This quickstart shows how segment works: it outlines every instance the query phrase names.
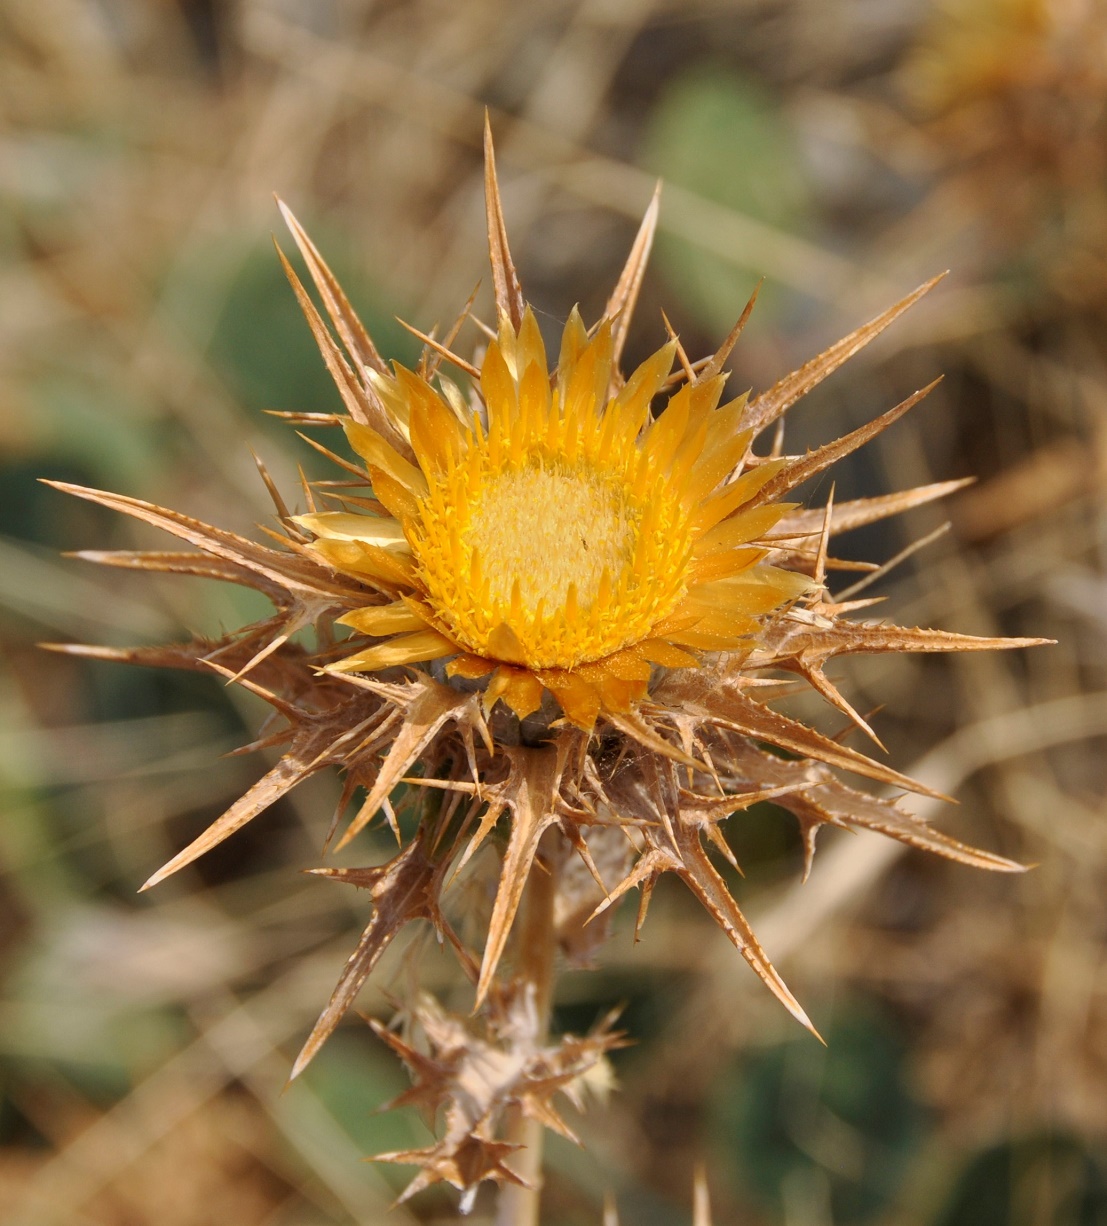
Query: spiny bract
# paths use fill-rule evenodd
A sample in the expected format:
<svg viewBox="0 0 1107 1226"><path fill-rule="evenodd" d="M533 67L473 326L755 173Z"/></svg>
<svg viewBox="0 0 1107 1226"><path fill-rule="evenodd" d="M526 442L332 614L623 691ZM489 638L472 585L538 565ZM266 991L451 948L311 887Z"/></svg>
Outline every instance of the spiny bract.
<svg viewBox="0 0 1107 1226"><path fill-rule="evenodd" d="M346 415L285 414L300 425L341 425L363 465L334 457L354 478L316 486L343 508L320 511L305 485L306 514L292 515L267 477L280 523L279 547L259 544L144 501L76 486L60 487L163 528L199 551L86 553L101 564L216 577L262 590L275 604L273 616L218 640L127 650L68 646L62 650L142 664L216 671L263 697L274 713L253 747L286 745L280 760L233 807L146 883L153 886L229 836L307 776L334 765L347 777L335 824L360 788L366 793L340 843L348 842L381 811L400 837L392 797L417 811L417 831L390 862L376 867L315 870L371 891L372 918L293 1069L299 1074L326 1039L397 932L413 919L428 920L454 948L481 1004L495 1010L512 992L495 974L536 858L557 885L552 924L565 953L585 960L602 939L608 907L635 886L640 889L640 926L656 879L671 871L690 888L765 983L798 1019L811 1023L764 954L707 850L735 862L720 823L766 797L798 817L809 864L820 825L867 827L966 864L1013 872L1019 865L954 841L887 800L845 785L837 770L919 793L929 789L766 705L783 674L797 674L868 734L871 730L822 671L831 658L855 653L960 651L1022 646L1039 640L985 639L848 618L872 601L835 602L826 589L830 537L950 493L959 481L808 511L780 499L887 427L925 395L925 388L868 425L801 457L754 451L754 443L785 411L930 289L933 280L761 394L719 405L727 359L754 301L714 357L691 363L675 337L625 379L619 363L659 213L655 195L604 316L590 332L573 311L552 373L509 253L487 129L486 194L498 326L473 364L451 349L472 302L443 341L428 338L418 371L386 366L320 254L286 208L284 213L333 327L333 334L282 254L288 275L344 403ZM425 1166L418 1181L508 1179L494 1125L509 1099L553 1120L549 1099L572 1068L537 1053L481 1105L481 1128L456 1129L432 1149L397 1155ZM477 849L500 826L500 874L482 952L471 951L443 914L443 894ZM585 1065L613 1041L603 1030L578 1049ZM438 370L445 359L472 381L467 394ZM309 625L317 631L314 650L291 641ZM450 1099L444 1072L425 1093Z"/></svg>

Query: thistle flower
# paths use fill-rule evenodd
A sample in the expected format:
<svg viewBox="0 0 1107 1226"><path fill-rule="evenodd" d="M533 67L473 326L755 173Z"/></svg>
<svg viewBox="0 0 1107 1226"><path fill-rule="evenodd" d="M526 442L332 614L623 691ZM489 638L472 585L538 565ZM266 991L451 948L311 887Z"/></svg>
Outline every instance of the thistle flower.
<svg viewBox="0 0 1107 1226"><path fill-rule="evenodd" d="M871 423L804 456L758 452L755 441L795 403L935 285L935 278L763 393L722 402L725 363L754 305L752 299L717 354L692 363L675 336L627 377L619 365L659 213L655 195L603 317L592 330L572 311L552 371L509 253L489 134L486 129L486 196L498 325L472 362L453 349L473 302L442 341L429 336L417 371L385 364L320 254L286 207L283 212L332 326L327 325L283 253L281 259L345 406L345 415L285 414L300 425L341 426L360 463L332 455L351 478L319 487L343 509L320 510L305 484L306 513L292 515L264 472L281 523L275 548L130 497L65 485L59 487L162 528L196 547L194 552L85 553L104 564L214 577L260 589L275 605L273 616L217 640L129 650L67 646L63 650L142 664L218 671L266 700L274 714L251 748L285 745L279 761L212 826L149 879L148 889L230 836L304 778L333 765L346 773L332 834L356 793L365 792L338 845L344 845L381 813L400 839L393 799L417 810L417 831L386 865L314 871L371 892L372 916L293 1070L295 1077L321 1047L396 934L411 920L426 919L455 950L486 1019L482 1038L423 1003L412 1013L430 1048L385 1036L416 1072L416 1097L446 1109L447 1135L432 1148L392 1156L424 1168L408 1192L440 1178L470 1190L482 1179L513 1179L497 1129L511 1104L558 1128L550 1098L616 1041L608 1025L553 1054L543 1039L553 942L585 959L603 936L602 915L635 886L641 927L656 880L671 871L689 887L763 981L803 1024L812 1025L758 943L709 852L735 863L721 823L767 797L799 819L809 868L819 827L865 827L973 866L1015 872L1020 865L952 839L888 800L843 783L838 771L921 794L930 789L768 706L784 675L798 675L870 737L874 733L823 671L833 657L862 653L967 651L1025 646L1042 640L981 638L855 619L873 600L836 601L826 589L832 536L949 494L960 481L808 511L781 499L892 424L931 390L925 387ZM495 830L503 858L482 950L471 951L448 920L449 885ZM494 1045L513 1070L479 1100L459 1098L458 1061ZM512 980L498 972L529 878L532 907ZM508 1023L515 1002L534 1022L525 1043ZM467 393L441 371L446 362L472 381ZM315 646L298 646L291 636L310 625Z"/></svg>

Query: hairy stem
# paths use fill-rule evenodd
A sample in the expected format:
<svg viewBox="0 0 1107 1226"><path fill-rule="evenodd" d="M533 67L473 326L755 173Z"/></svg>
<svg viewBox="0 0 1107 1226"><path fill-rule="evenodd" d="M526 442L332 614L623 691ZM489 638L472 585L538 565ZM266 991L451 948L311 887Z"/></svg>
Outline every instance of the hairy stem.
<svg viewBox="0 0 1107 1226"><path fill-rule="evenodd" d="M516 976L533 999L534 1047L541 1046L546 1041L552 1003L556 947L554 912L558 868L563 858L562 835L552 830L545 840L546 853L537 859L527 881L523 919L519 939ZM543 1124L526 1118L517 1109L507 1126L506 1139L523 1146L511 1165L530 1187L506 1184L500 1189L495 1226L538 1226L542 1174Z"/></svg>

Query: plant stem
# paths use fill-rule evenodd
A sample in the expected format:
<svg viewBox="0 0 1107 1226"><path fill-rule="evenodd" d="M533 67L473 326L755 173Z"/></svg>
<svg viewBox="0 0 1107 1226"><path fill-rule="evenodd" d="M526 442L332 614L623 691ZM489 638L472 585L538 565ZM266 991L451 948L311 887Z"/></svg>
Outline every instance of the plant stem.
<svg viewBox="0 0 1107 1226"><path fill-rule="evenodd" d="M550 831L545 841L548 854L537 858L528 878L515 975L525 992L532 994L534 1024L533 1043L536 1048L544 1044L547 1038L552 1001L556 947L554 912L558 869L563 859L560 832ZM504 1183L500 1190L494 1226L538 1226L542 1174L543 1124L525 1117L517 1108L506 1130L506 1139L523 1146L512 1165L530 1187Z"/></svg>

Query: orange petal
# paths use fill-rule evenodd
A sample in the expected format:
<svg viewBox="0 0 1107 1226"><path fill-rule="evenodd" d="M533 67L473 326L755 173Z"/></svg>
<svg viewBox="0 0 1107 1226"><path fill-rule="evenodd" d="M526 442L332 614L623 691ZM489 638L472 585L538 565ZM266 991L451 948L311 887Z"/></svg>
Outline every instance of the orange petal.
<svg viewBox="0 0 1107 1226"><path fill-rule="evenodd" d="M488 643L489 653L496 658L511 663L521 664L525 662L525 652L523 646L514 630L505 623L501 622L488 634Z"/></svg>
<svg viewBox="0 0 1107 1226"><path fill-rule="evenodd" d="M603 709L615 713L626 712L646 695L648 687L647 680L626 680L608 674L602 676L599 682L600 697Z"/></svg>
<svg viewBox="0 0 1107 1226"><path fill-rule="evenodd" d="M467 679L477 679L486 676L496 668L495 662L486 659L472 654L463 654L458 656L447 665L446 670L447 675L451 677L457 676Z"/></svg>
<svg viewBox="0 0 1107 1226"><path fill-rule="evenodd" d="M638 651L636 646L613 654L591 665L601 674L605 674L624 681L648 681L651 671L649 662Z"/></svg>
<svg viewBox="0 0 1107 1226"><path fill-rule="evenodd" d="M663 639L651 638L636 644L636 650L646 659L667 668L700 667L700 662L696 657Z"/></svg>
<svg viewBox="0 0 1107 1226"><path fill-rule="evenodd" d="M601 704L600 694L597 688L576 674L562 670L549 670L538 674L539 679L553 694L569 722L586 731L591 731L598 716Z"/></svg>
<svg viewBox="0 0 1107 1226"><path fill-rule="evenodd" d="M523 719L541 707L543 685L532 672L501 666L492 678L487 688L484 701L485 709L489 711L500 697L506 702L519 719Z"/></svg>

